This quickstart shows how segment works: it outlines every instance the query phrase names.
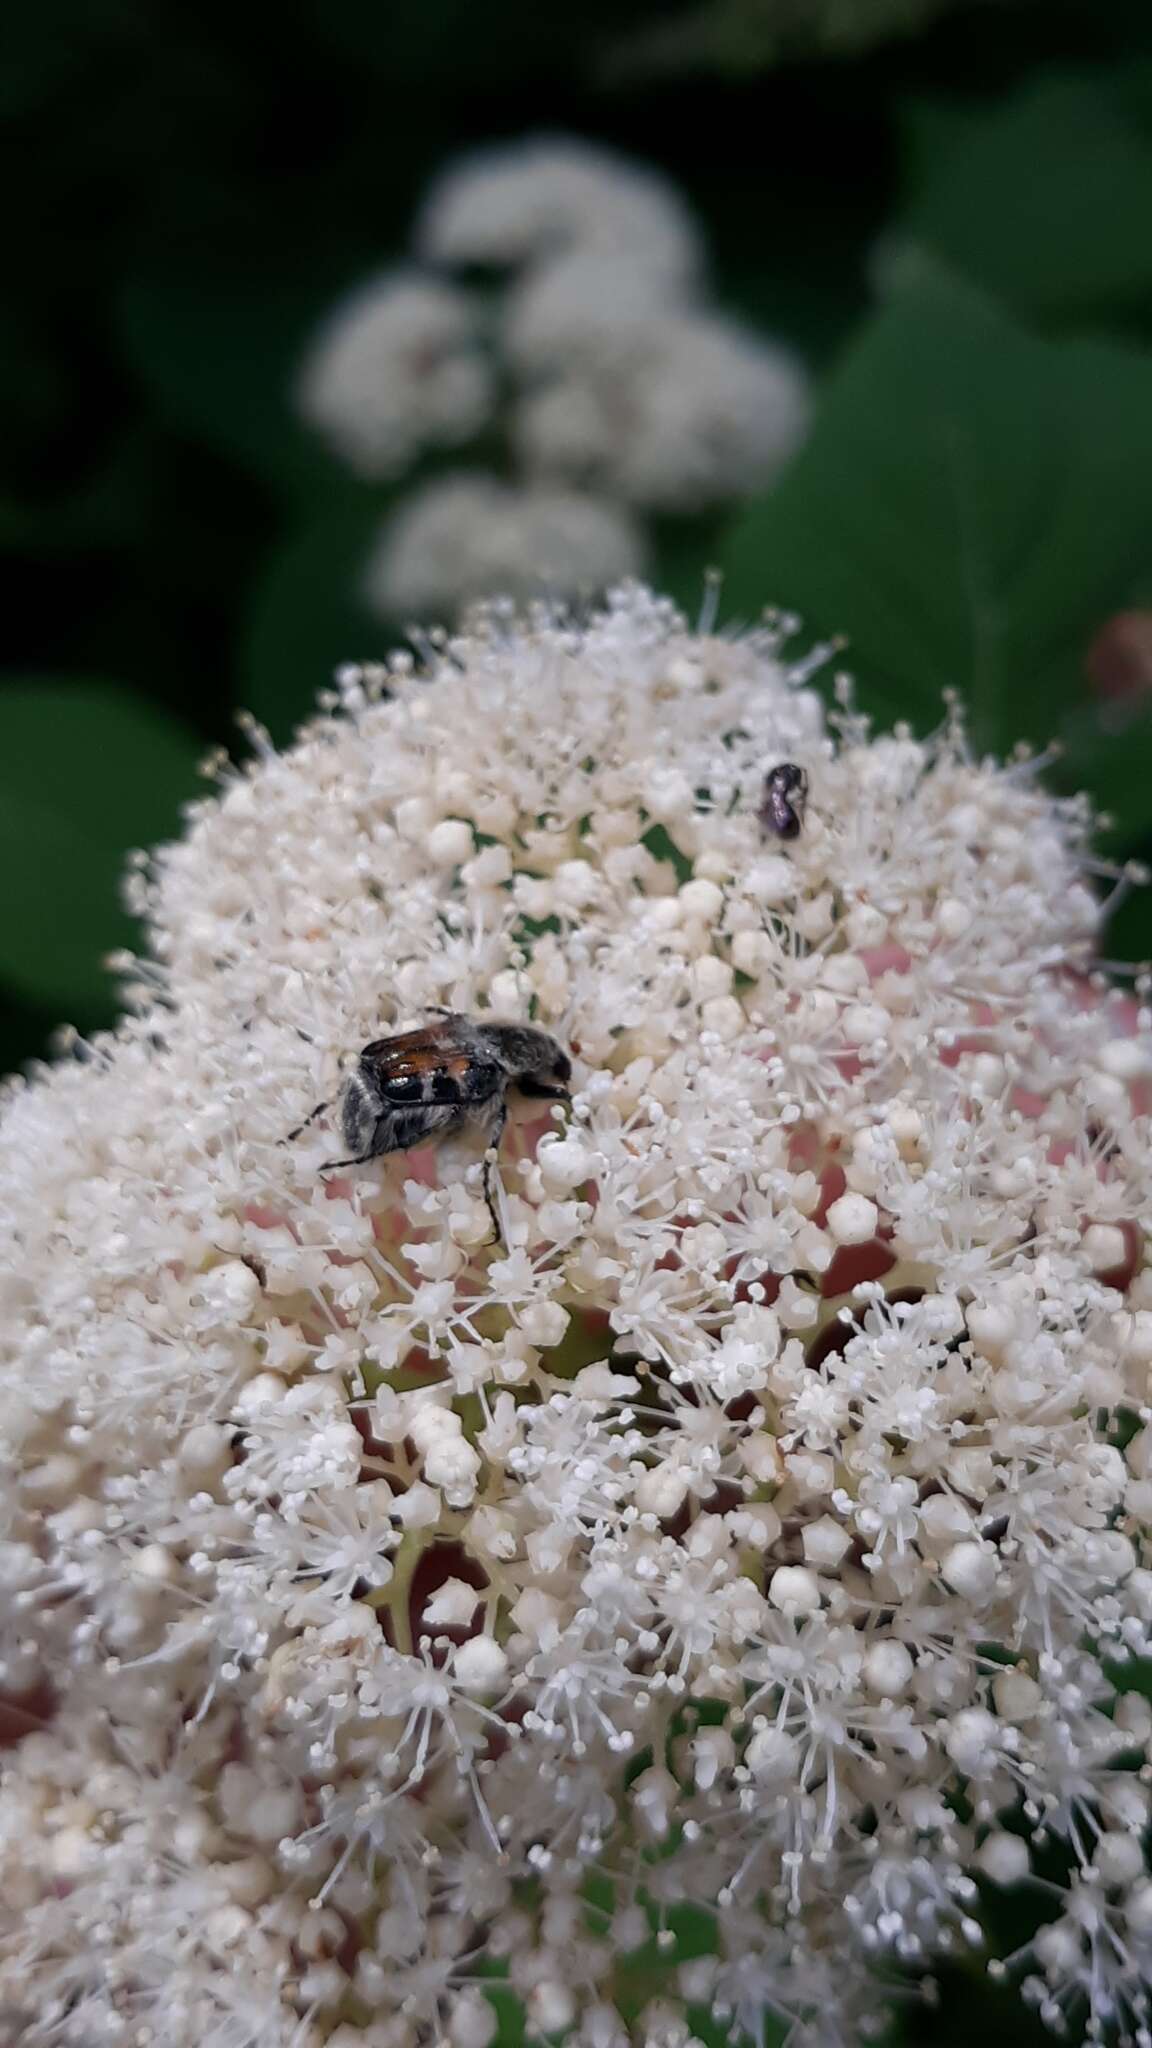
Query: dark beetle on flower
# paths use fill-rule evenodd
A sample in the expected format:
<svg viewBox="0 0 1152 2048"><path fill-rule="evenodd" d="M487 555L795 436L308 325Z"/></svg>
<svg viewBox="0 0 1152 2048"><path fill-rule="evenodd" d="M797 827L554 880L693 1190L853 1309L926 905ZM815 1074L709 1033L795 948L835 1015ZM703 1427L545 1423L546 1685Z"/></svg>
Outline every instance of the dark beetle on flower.
<svg viewBox="0 0 1152 2048"><path fill-rule="evenodd" d="M491 1170L507 1117L507 1092L512 1087L525 1097L567 1101L572 1068L570 1057L550 1034L525 1023L482 1020L445 1010L438 1021L419 1030L374 1041L363 1048L341 1094L341 1130L350 1157L329 1163L324 1172L360 1164L474 1127L487 1136L484 1166L484 1193L497 1240L502 1235L492 1195ZM325 1101L289 1135L292 1139L329 1106Z"/></svg>
<svg viewBox="0 0 1152 2048"><path fill-rule="evenodd" d="M809 786L806 772L795 764L786 762L773 767L765 777L762 799L758 814L762 828L766 834L785 840L792 840L799 836L802 827Z"/></svg>

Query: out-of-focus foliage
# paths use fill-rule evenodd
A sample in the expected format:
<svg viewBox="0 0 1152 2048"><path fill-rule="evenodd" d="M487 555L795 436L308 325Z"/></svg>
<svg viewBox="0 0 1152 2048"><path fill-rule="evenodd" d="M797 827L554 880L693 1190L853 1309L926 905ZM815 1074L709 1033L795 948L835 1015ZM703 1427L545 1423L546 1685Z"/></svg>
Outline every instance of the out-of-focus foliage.
<svg viewBox="0 0 1152 2048"><path fill-rule="evenodd" d="M25 683L11 679L0 694L0 865L5 879L0 904L0 973L20 992L81 1012L104 998L103 954L132 941L133 929L117 898L126 849L145 848L178 832L181 804L197 794L196 744L177 721L131 693L93 678L55 679L40 676Z"/></svg>
<svg viewBox="0 0 1152 2048"><path fill-rule="evenodd" d="M937 131L938 148L929 151L920 187L878 247L878 279L892 283L937 267L952 267L1036 322L1073 329L1110 323L1148 329L1152 292L1152 136L1125 104L1116 79L1090 80L1060 71L1041 75L987 113L966 116L951 133Z"/></svg>
<svg viewBox="0 0 1152 2048"><path fill-rule="evenodd" d="M699 66L737 75L761 69L799 55L847 55L923 28L963 0L706 0L704 5L690 8L624 42L615 57L621 71L681 71ZM1020 0L985 0L990 5L1020 4Z"/></svg>

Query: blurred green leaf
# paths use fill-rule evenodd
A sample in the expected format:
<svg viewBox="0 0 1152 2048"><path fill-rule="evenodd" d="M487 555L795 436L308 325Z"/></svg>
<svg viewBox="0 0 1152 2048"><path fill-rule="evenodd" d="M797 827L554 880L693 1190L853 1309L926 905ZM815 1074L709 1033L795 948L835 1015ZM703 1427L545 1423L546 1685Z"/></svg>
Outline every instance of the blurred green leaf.
<svg viewBox="0 0 1152 2048"><path fill-rule="evenodd" d="M372 615L359 600L358 588L367 556L386 516L389 496L350 484L344 492L330 494L325 510L278 549L254 590L242 636L239 692L241 701L281 743L315 710L318 692L330 686L336 669L349 662L381 660L397 643L399 632Z"/></svg>
<svg viewBox="0 0 1152 2048"><path fill-rule="evenodd" d="M1064 753L1053 769L1053 779L1070 792L1088 790L1097 808L1112 821L1104 837L1110 849L1129 853L1133 837L1152 825L1152 704L1126 720L1115 718L1109 723L1109 706L1086 701L1062 720L1060 736Z"/></svg>
<svg viewBox="0 0 1152 2048"><path fill-rule="evenodd" d="M943 166L954 158L981 128L987 117L984 106L975 109L969 100L911 99L897 105L896 114L902 184L907 199L920 195L939 175Z"/></svg>
<svg viewBox="0 0 1152 2048"><path fill-rule="evenodd" d="M118 900L126 849L176 835L180 826L179 805L196 793L197 742L171 719L124 690L98 681L47 678L22 680L0 686L0 850L5 881L0 903L0 972L19 990L45 1005L72 1007L85 1015L108 1004L108 978L101 957L112 948L133 943L138 930Z"/></svg>
<svg viewBox="0 0 1152 2048"><path fill-rule="evenodd" d="M1113 95L1081 78L1054 75L1036 82L980 120L952 115L935 124L935 173L924 166L925 141L933 132L922 109L914 126L911 174L917 189L907 211L884 238L884 268L894 280L932 255L1015 308L1039 319L1079 324L1113 315L1152 313L1152 144L1128 118Z"/></svg>
<svg viewBox="0 0 1152 2048"><path fill-rule="evenodd" d="M286 288L264 282L247 291L240 283L213 288L202 280L138 280L126 288L120 302L120 328L132 363L170 420L249 466L287 494L305 499L326 487L338 469L317 438L296 419L292 403L293 379L310 332L339 295L339 286L325 274Z"/></svg>
<svg viewBox="0 0 1152 2048"><path fill-rule="evenodd" d="M970 290L938 287L903 296L874 318L833 379L812 435L775 491L737 519L721 552L726 610L754 616L769 601L797 610L813 633L848 635L848 664L862 681L864 703L883 717L935 722L945 689L961 691L976 744L1004 750L1017 740L1048 742L1084 702L1083 653L1092 634L1125 600L1152 556L1152 357L1105 343L1043 341L1025 332ZM1110 808L1152 813L1152 775L1109 792Z"/></svg>

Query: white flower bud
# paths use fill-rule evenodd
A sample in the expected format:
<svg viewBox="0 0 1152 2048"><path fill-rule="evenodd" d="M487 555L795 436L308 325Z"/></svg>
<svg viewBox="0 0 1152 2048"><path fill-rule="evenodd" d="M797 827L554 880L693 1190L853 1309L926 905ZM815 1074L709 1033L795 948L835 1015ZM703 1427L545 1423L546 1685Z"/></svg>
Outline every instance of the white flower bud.
<svg viewBox="0 0 1152 2048"><path fill-rule="evenodd" d="M818 1569L834 1570L851 1548L852 1539L850 1533L832 1517L826 1515L806 1524L801 1531L801 1541L806 1563Z"/></svg>
<svg viewBox="0 0 1152 2048"><path fill-rule="evenodd" d="M1116 1725L1131 1735L1136 1743L1144 1743L1152 1739L1152 1704L1141 1693L1125 1692L1118 1700L1114 1717Z"/></svg>
<svg viewBox="0 0 1152 2048"><path fill-rule="evenodd" d="M845 920L845 927L849 942L853 947L864 949L880 946L886 935L888 927L884 915L870 904L857 903L848 910Z"/></svg>
<svg viewBox="0 0 1152 2048"><path fill-rule="evenodd" d="M680 888L678 899L681 911L684 917L698 920L711 927L717 924L723 911L724 900L722 891L713 881L697 878L689 881Z"/></svg>
<svg viewBox="0 0 1152 2048"><path fill-rule="evenodd" d="M738 1455L743 1469L760 1484L777 1484L783 1476L784 1467L777 1438L763 1431L756 1431L742 1438L739 1445Z"/></svg>
<svg viewBox="0 0 1152 2048"><path fill-rule="evenodd" d="M576 2015L576 2008L570 1989L558 1981L545 1979L535 1985L526 2002L527 2016L532 2033L543 2035L557 2033L571 2025Z"/></svg>
<svg viewBox="0 0 1152 2048"><path fill-rule="evenodd" d="M733 964L739 972L754 978L758 975L771 956L771 946L765 934L757 930L740 930L734 934L731 946Z"/></svg>
<svg viewBox="0 0 1152 2048"><path fill-rule="evenodd" d="M540 1300L528 1304L518 1314L519 1327L532 1345L547 1349L561 1343L571 1320L568 1310L556 1301Z"/></svg>
<svg viewBox="0 0 1152 2048"><path fill-rule="evenodd" d="M1117 1332L1121 1355L1126 1363L1142 1367L1152 1367L1152 1311L1140 1309L1131 1314L1119 1313L1113 1320L1113 1325Z"/></svg>
<svg viewBox="0 0 1152 2048"><path fill-rule="evenodd" d="M1130 1927L1140 1934L1145 1936L1152 1931L1152 1881L1144 1880L1132 1888L1124 1902L1124 1913Z"/></svg>
<svg viewBox="0 0 1152 2048"><path fill-rule="evenodd" d="M746 1026L745 1013L739 1001L733 996L726 995L711 998L702 1004L701 1021L703 1029L727 1043L739 1036Z"/></svg>
<svg viewBox="0 0 1152 2048"><path fill-rule="evenodd" d="M1008 1306L992 1301L972 1303L968 1309L966 1319L969 1333L982 1355L995 1361L1000 1358L1017 1333L1015 1319Z"/></svg>
<svg viewBox="0 0 1152 2048"><path fill-rule="evenodd" d="M945 939L954 941L964 936L970 930L973 920L973 912L967 904L954 897L947 897L940 900L936 908L935 920L938 930Z"/></svg>
<svg viewBox="0 0 1152 2048"><path fill-rule="evenodd" d="M431 860L438 866L458 866L469 860L474 850L473 828L462 819L448 818L436 824L427 835L426 845Z"/></svg>
<svg viewBox="0 0 1152 2048"><path fill-rule="evenodd" d="M450 2004L447 2026L447 2035L452 2048L490 2048L499 2030L499 2020L491 2002L478 1990L468 1989L455 1995Z"/></svg>
<svg viewBox="0 0 1152 2048"><path fill-rule="evenodd" d="M179 1575L179 1566L171 1551L162 1544L152 1543L142 1547L132 1555L132 1572L135 1577L147 1583L158 1586L172 1583Z"/></svg>
<svg viewBox="0 0 1152 2048"><path fill-rule="evenodd" d="M728 996L732 986L733 970L727 961L721 960L713 953L704 953L693 961L690 972L693 990L698 1000L705 1002Z"/></svg>
<svg viewBox="0 0 1152 2048"><path fill-rule="evenodd" d="M1002 1720L1020 1723L1032 1720L1043 1707L1044 1696L1040 1686L1027 1673L1015 1670L1005 1670L998 1674L993 1683L992 1692L997 1712Z"/></svg>
<svg viewBox="0 0 1152 2048"><path fill-rule="evenodd" d="M993 1715L983 1708L972 1707L961 1710L954 1716L948 1728L945 1743L949 1756L965 1776L975 1777L985 1773L994 1766L998 1753L1001 1728Z"/></svg>
<svg viewBox="0 0 1152 2048"><path fill-rule="evenodd" d="M890 1013L878 1004L855 1003L848 1006L843 1013L842 1022L843 1035L848 1045L863 1046L885 1040L891 1028Z"/></svg>
<svg viewBox="0 0 1152 2048"><path fill-rule="evenodd" d="M693 1764L693 1776L698 1789L705 1792L711 1789L719 1777L732 1768L736 1753L732 1737L726 1729L721 1727L707 1727L698 1731L690 1745Z"/></svg>
<svg viewBox="0 0 1152 2048"><path fill-rule="evenodd" d="M768 1597L772 1604L786 1612L797 1614L817 1611L821 1604L821 1589L817 1574L805 1567L779 1566L772 1575L767 1588Z"/></svg>
<svg viewBox="0 0 1152 2048"><path fill-rule="evenodd" d="M835 1479L835 1462L825 1454L806 1451L789 1453L784 1462L787 1477L799 1499L810 1499L823 1497L831 1493Z"/></svg>
<svg viewBox="0 0 1152 2048"><path fill-rule="evenodd" d="M1108 1886L1128 1885L1145 1874L1145 1858L1139 1837L1133 1833L1108 1830L1101 1835L1094 1850L1092 1860L1101 1882Z"/></svg>
<svg viewBox="0 0 1152 2048"><path fill-rule="evenodd" d="M595 1154L579 1137L554 1138L547 1136L541 1140L537 1153L537 1163L546 1187L554 1194L564 1194L584 1184L594 1172L598 1162Z"/></svg>
<svg viewBox="0 0 1152 2048"><path fill-rule="evenodd" d="M977 1853L977 1864L983 1875L999 1886L1005 1887L1015 1885L1030 1875L1031 1861L1027 1842L1022 1838L1004 1831L993 1831L984 1839Z"/></svg>
<svg viewBox="0 0 1152 2048"><path fill-rule="evenodd" d="M653 1766L643 1772L632 1782L629 1795L633 1809L647 1833L654 1838L661 1839L667 1835L676 1801L677 1791L676 1782L671 1773L660 1766Z"/></svg>
<svg viewBox="0 0 1152 2048"><path fill-rule="evenodd" d="M465 1691L477 1694L493 1694L502 1690L506 1682L508 1671L508 1658L502 1647L486 1634L478 1634L457 1647L454 1653L453 1668L457 1681Z"/></svg>
<svg viewBox="0 0 1152 2048"><path fill-rule="evenodd" d="M261 1299L262 1291L261 1282L255 1273L240 1260L227 1260L200 1276L199 1289L205 1302L223 1316L240 1321L249 1317Z"/></svg>
<svg viewBox="0 0 1152 2048"><path fill-rule="evenodd" d="M866 1685L870 1691L886 1698L897 1699L906 1691L911 1681L914 1668L913 1660L906 1646L897 1640L874 1641L864 1656L863 1674Z"/></svg>
<svg viewBox="0 0 1152 2048"><path fill-rule="evenodd" d="M776 1726L768 1726L754 1733L745 1753L745 1763L755 1779L763 1783L769 1783L794 1780L799 1770L800 1758L799 1745L791 1735Z"/></svg>
<svg viewBox="0 0 1152 2048"><path fill-rule="evenodd" d="M482 1597L478 1589L457 1578L447 1578L425 1604L422 1617L425 1629L468 1626Z"/></svg>
<svg viewBox="0 0 1152 2048"><path fill-rule="evenodd" d="M1083 1941L1080 1933L1066 1918L1042 1926L1033 1940L1034 1953L1046 1973L1056 1982L1079 1971L1083 1957Z"/></svg>
<svg viewBox="0 0 1152 2048"><path fill-rule="evenodd" d="M662 1519L672 1518L684 1503L688 1493L688 1481L684 1469L671 1460L650 1469L637 1480L635 1488L635 1499L640 1512L654 1515Z"/></svg>
<svg viewBox="0 0 1152 2048"><path fill-rule="evenodd" d="M287 1391L287 1384L279 1375L272 1372L261 1372L253 1377L241 1391L235 1402L235 1413L244 1420L258 1415L262 1409L274 1407L283 1401Z"/></svg>
<svg viewBox="0 0 1152 2048"><path fill-rule="evenodd" d="M990 1599L995 1589L998 1570L996 1552L978 1540L955 1543L941 1558L941 1574L954 1591L978 1606Z"/></svg>
<svg viewBox="0 0 1152 2048"><path fill-rule="evenodd" d="M1126 1083L1132 1083L1152 1074L1152 1039L1145 1037L1118 1038L1105 1044L1097 1053L1097 1064L1106 1073Z"/></svg>
<svg viewBox="0 0 1152 2048"><path fill-rule="evenodd" d="M1094 1273L1105 1273L1123 1266L1127 1259L1127 1245L1124 1232L1114 1225L1093 1224L1083 1233L1083 1249Z"/></svg>
<svg viewBox="0 0 1152 2048"><path fill-rule="evenodd" d="M874 1202L860 1194L846 1193L830 1204L826 1215L826 1229L838 1245L856 1245L870 1242L875 1236L880 1213Z"/></svg>
<svg viewBox="0 0 1152 2048"><path fill-rule="evenodd" d="M465 1438L460 1418L454 1412L429 1404L414 1411L409 1424L409 1434L422 1460L424 1478L430 1487L441 1489L450 1505L456 1507L468 1506L473 1498L482 1463L479 1454Z"/></svg>

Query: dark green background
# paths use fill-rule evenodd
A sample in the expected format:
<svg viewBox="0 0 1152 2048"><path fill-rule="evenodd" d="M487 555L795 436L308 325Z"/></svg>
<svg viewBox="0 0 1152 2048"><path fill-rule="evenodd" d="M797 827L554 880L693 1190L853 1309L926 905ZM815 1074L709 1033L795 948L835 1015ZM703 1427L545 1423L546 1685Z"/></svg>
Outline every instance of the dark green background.
<svg viewBox="0 0 1152 2048"><path fill-rule="evenodd" d="M815 433L774 494L724 524L664 533L659 577L693 606L708 562L724 567L724 616L749 619L770 601L802 612L811 634L847 632L865 706L931 728L949 688L966 696L980 745L1063 742L1056 783L1087 787L1113 818L1106 841L1115 855L1152 854L1152 725L1135 697L1105 715L1085 676L1085 651L1116 611L1152 601L1152 32L1146 0L987 0L850 61L805 54L733 74L646 75L613 63L618 38L670 12L635 0L347 0L175 5L149 0L59 0L12 15L0 87L10 135L0 409L4 675L0 691L0 1070L41 1052L61 1017L90 1030L114 1014L103 954L134 936L115 899L125 850L173 832L202 754L235 738L235 710L250 706L283 740L338 660L379 654L388 638L347 596L358 553L388 494L356 485L294 426L283 393L303 337L340 288L398 255L427 175L467 144L565 128L654 161L683 185L704 220L722 297L795 342L819 381ZM908 2018L907 2040L1038 2039L1013 1999L955 1979L938 2014ZM1152 953L1149 897L1136 894L1118 919L1110 950L1131 959Z"/></svg>

